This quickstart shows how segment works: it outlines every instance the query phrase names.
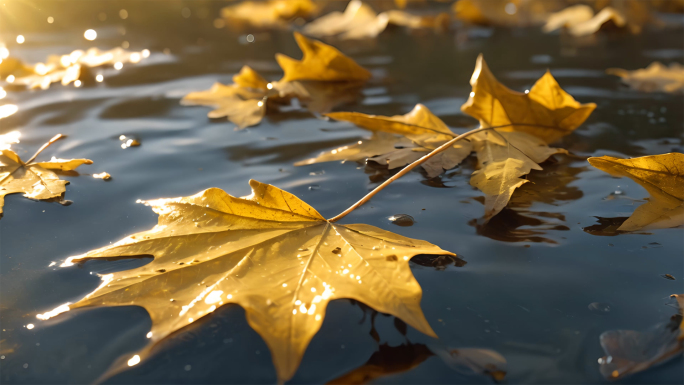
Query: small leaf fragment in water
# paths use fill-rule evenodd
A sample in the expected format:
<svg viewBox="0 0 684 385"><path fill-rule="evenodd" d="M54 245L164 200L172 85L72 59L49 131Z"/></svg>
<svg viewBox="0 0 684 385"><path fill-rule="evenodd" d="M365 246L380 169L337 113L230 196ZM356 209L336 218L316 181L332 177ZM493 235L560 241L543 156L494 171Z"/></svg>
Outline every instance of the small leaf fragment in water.
<svg viewBox="0 0 684 385"><path fill-rule="evenodd" d="M662 277L667 279L670 280L675 280L675 277L670 274L665 274L660 276L662 276Z"/></svg>
<svg viewBox="0 0 684 385"><path fill-rule="evenodd" d="M109 180L111 179L111 175L106 172L101 172L103 173L93 174L94 179L95 178L98 179Z"/></svg>
<svg viewBox="0 0 684 385"><path fill-rule="evenodd" d="M126 137L125 135L121 135L118 139L122 142L121 144L121 148L124 149L131 147L135 147L140 146L141 143L137 140L132 138Z"/></svg>
<svg viewBox="0 0 684 385"><path fill-rule="evenodd" d="M388 220L394 224L400 226L405 227L412 226L415 222L414 218L412 216L405 214L397 214L392 216L388 217Z"/></svg>

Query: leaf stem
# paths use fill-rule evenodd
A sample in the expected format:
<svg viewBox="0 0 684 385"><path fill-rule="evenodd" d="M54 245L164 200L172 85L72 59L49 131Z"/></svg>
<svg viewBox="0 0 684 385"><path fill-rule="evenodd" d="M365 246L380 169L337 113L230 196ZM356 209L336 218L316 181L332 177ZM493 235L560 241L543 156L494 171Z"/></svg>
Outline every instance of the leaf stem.
<svg viewBox="0 0 684 385"><path fill-rule="evenodd" d="M67 136L65 136L61 134L57 134L40 148L37 151L29 160L25 162L25 164L29 164L44 150L55 142L66 137Z"/></svg>
<svg viewBox="0 0 684 385"><path fill-rule="evenodd" d="M448 149L455 143L472 135L487 130L489 130L500 127L480 127L457 136L432 151L419 159L410 164L378 186L365 196L343 212L332 218L328 219L329 222L335 222L341 219L365 203L390 184L404 175L414 168L420 165L434 156Z"/></svg>

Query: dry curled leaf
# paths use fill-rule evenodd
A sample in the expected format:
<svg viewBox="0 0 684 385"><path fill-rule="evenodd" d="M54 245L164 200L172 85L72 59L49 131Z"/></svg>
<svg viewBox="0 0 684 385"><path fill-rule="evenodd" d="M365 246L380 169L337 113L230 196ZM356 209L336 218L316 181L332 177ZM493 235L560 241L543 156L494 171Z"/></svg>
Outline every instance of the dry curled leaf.
<svg viewBox="0 0 684 385"><path fill-rule="evenodd" d="M318 11L318 8L314 2L310 0L271 0L267 1L246 1L225 7L221 11L221 15L226 21L228 26L234 28L254 27L259 28L285 28L291 20L298 18L308 19Z"/></svg>
<svg viewBox="0 0 684 385"><path fill-rule="evenodd" d="M152 347L170 334L194 322L225 304L234 303L244 307L249 325L262 336L269 346L280 382L291 378L298 367L307 346L322 324L328 302L340 298L350 298L364 303L380 312L394 315L427 335L435 336L420 308L421 290L409 267L409 259L418 254L455 255L427 242L408 238L365 224L339 225L327 221L313 208L295 196L271 185L250 181L252 195L236 199L219 189L212 188L189 197L145 201L159 216L159 223L153 229L131 235L111 245L68 259L63 266L87 260L152 255L155 260L139 268L103 275L101 286L78 302L39 316L41 320L69 309L98 306L143 306L153 319L148 346L117 367L114 372L136 364L149 355Z"/></svg>
<svg viewBox="0 0 684 385"><path fill-rule="evenodd" d="M303 27L302 32L308 35L318 37L326 37L335 36L341 39L361 39L374 38L384 31L390 24L411 29L417 29L430 28L441 31L447 29L450 22L450 16L444 13L434 16L420 16L397 10L390 10L377 14L369 5L357 0L352 0L347 6L344 12L332 12L313 21Z"/></svg>
<svg viewBox="0 0 684 385"><path fill-rule="evenodd" d="M371 73L367 70L359 65L352 59L346 56L334 47L315 40L309 39L296 32L294 34L296 41L303 53L303 58L299 61L282 54L276 54L276 60L285 73L281 81L311 80L316 81L366 81L371 78Z"/></svg>
<svg viewBox="0 0 684 385"><path fill-rule="evenodd" d="M92 160L84 159L58 159L53 157L49 162L34 162L24 163L16 153L9 149L0 151L0 216L2 216L5 196L9 194L23 193L26 198L38 200L44 200L61 197L66 192L65 185L70 182L64 180L60 180L55 171L71 171L83 164L92 164Z"/></svg>
<svg viewBox="0 0 684 385"><path fill-rule="evenodd" d="M617 230L622 231L634 231L675 227L684 225L684 154L678 153L670 153L661 155L647 156L629 159L621 159L608 156L594 157L588 159L591 165L614 176L621 177L628 177L643 186L650 194L648 202L638 207L634 212Z"/></svg>
<svg viewBox="0 0 684 385"><path fill-rule="evenodd" d="M592 7L584 4L577 4L556 12L549 15L543 28L543 31L548 33L562 28L569 28L592 19L594 15L594 11Z"/></svg>
<svg viewBox="0 0 684 385"><path fill-rule="evenodd" d="M679 93L684 92L684 66L675 62L671 63L669 67L664 65L659 62L654 62L645 68L632 71L616 68L606 69L606 73L621 77L623 82L635 89L644 92L656 92Z"/></svg>
<svg viewBox="0 0 684 385"><path fill-rule="evenodd" d="M684 322L682 316L684 312L684 294L675 294L679 308L679 314L672 316L669 322L657 324L643 332L631 330L613 330L602 333L600 337L600 342L606 356L599 358L600 370L604 377L611 380L616 380L664 363L681 354L683 350L684 340Z"/></svg>

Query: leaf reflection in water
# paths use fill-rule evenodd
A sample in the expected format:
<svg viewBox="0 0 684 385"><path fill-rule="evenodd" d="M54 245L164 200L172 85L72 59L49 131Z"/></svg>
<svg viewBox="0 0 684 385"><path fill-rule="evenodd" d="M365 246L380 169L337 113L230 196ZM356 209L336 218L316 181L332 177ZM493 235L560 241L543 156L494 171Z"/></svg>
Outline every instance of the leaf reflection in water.
<svg viewBox="0 0 684 385"><path fill-rule="evenodd" d="M566 219L564 213L558 212L534 211L529 209L535 204L541 203L553 206L559 206L571 201L579 199L583 196L583 192L570 184L578 179L577 175L586 170L586 167L572 167L572 158L556 156L559 160L552 159L543 164L543 170L536 170L528 175L528 180L533 183L526 183L518 189L518 193L513 195L507 207L485 224L475 219L468 223L475 228L478 234L503 242L527 242L557 244L559 240L543 235L558 231L566 231L570 229L565 223ZM483 198L478 196L477 200L483 203Z"/></svg>

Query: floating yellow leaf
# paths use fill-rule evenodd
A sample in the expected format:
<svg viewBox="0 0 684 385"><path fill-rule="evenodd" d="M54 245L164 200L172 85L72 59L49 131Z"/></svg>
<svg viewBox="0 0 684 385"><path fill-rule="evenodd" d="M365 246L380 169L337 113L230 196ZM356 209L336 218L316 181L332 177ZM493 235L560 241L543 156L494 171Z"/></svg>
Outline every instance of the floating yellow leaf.
<svg viewBox="0 0 684 385"><path fill-rule="evenodd" d="M378 311L396 316L425 334L435 336L420 308L421 289L411 272L408 261L417 254L455 255L425 241L411 239L363 224L339 225L327 221L314 209L293 195L270 185L250 180L252 195L238 199L215 187L189 197L145 201L159 216L159 224L150 230L131 235L113 244L66 260L65 266L86 260L153 255L154 261L141 267L102 276L103 282L97 289L69 308L135 305L145 307L152 319L152 328L149 334L150 344L118 369L134 365L149 354L153 346L170 334L192 323L225 304L234 303L244 307L249 325L263 337L270 349L280 382L289 379L295 372L307 346L322 324L328 302L340 298L350 298L365 303Z"/></svg>
<svg viewBox="0 0 684 385"><path fill-rule="evenodd" d="M444 13L434 16L420 16L397 10L390 10L378 14L368 5L358 0L352 0L347 6L344 12L332 12L319 18L304 26L302 32L307 35L318 37L326 37L335 36L341 39L361 39L374 38L384 31L389 24L414 29L431 28L442 31L447 29L450 22L450 16Z"/></svg>
<svg viewBox="0 0 684 385"><path fill-rule="evenodd" d="M221 16L226 19L228 27L241 28L248 26L260 28L281 28L286 27L289 21L296 18L302 18L306 19L317 13L318 7L310 0L271 0L267 1L246 1L226 7L221 10Z"/></svg>
<svg viewBox="0 0 684 385"><path fill-rule="evenodd" d="M240 129L259 124L266 113L266 100L268 82L248 66L244 66L240 72L232 78L236 84L226 85L216 83L208 90L189 93L181 99L181 105L197 105L210 106L216 108L208 113L208 118L219 118L226 117Z"/></svg>
<svg viewBox="0 0 684 385"><path fill-rule="evenodd" d="M583 123L596 107L594 103L581 104L564 91L548 71L533 86L527 93L516 92L499 83L489 69L481 54L477 60L475 69L470 81L472 87L472 91L468 100L460 109L464 112L479 120L482 127L490 127L505 126L497 129L501 131L511 131L526 132L543 140L547 143L551 143L570 133Z"/></svg>
<svg viewBox="0 0 684 385"><path fill-rule="evenodd" d="M535 25L543 23L549 13L556 11L561 8L564 2L556 0L459 0L452 5L452 10L458 19L475 24L505 26L526 26Z"/></svg>
<svg viewBox="0 0 684 385"><path fill-rule="evenodd" d="M556 12L549 15L543 28L543 32L551 32L561 28L568 28L592 19L594 15L594 11L592 7L584 4L577 4Z"/></svg>
<svg viewBox="0 0 684 385"><path fill-rule="evenodd" d="M679 314L672 316L669 322L662 323L655 325L643 332L632 330L613 330L605 332L600 335L600 343L606 355L598 360L600 365L600 371L607 379L616 380L661 364L682 354L684 343L684 323L681 318L684 313L684 294L670 296L676 298L679 306Z"/></svg>
<svg viewBox="0 0 684 385"><path fill-rule="evenodd" d="M665 66L659 62L653 62L646 68L632 71L616 68L611 68L606 71L607 73L621 77L623 81L631 87L640 91L647 92L656 92L679 93L684 92L684 66L675 62L671 63L669 67Z"/></svg>
<svg viewBox="0 0 684 385"><path fill-rule="evenodd" d="M590 35L597 32L605 25L609 23L619 28L627 26L627 21L622 13L611 7L606 7L590 19L582 22L576 23L570 26L569 27L569 31L572 35L581 36Z"/></svg>
<svg viewBox="0 0 684 385"><path fill-rule="evenodd" d="M60 180L55 171L71 171L83 164L92 164L92 160L84 159L58 159L53 157L49 162L33 162L34 157L25 164L13 150L7 149L0 151L0 216L2 216L5 196L9 194L23 193L26 198L38 200L43 200L61 197L66 190L64 186L70 182L64 180ZM62 136L58 135L50 143Z"/></svg>
<svg viewBox="0 0 684 385"><path fill-rule="evenodd" d="M354 0L349 2L344 12L332 12L317 19L304 26L302 33L309 35L319 37L334 36L338 35L343 39L356 39L373 38L380 34L387 27L389 19L386 14L379 15L368 5L358 0Z"/></svg>
<svg viewBox="0 0 684 385"><path fill-rule="evenodd" d="M628 159L622 159L606 156L589 158L589 163L595 167L614 176L623 177L628 177L643 186L650 194L648 202L638 207L634 212L617 230L622 231L631 231L655 229L675 227L684 225L684 154L678 153L665 154Z"/></svg>
<svg viewBox="0 0 684 385"><path fill-rule="evenodd" d="M371 73L333 47L318 41L309 39L296 32L294 34L296 41L303 53L303 58L300 60L296 60L282 54L276 54L276 59L284 72L284 76L281 81L307 80L324 81L365 81L371 78Z"/></svg>

